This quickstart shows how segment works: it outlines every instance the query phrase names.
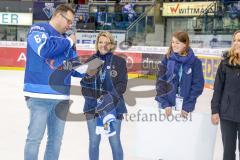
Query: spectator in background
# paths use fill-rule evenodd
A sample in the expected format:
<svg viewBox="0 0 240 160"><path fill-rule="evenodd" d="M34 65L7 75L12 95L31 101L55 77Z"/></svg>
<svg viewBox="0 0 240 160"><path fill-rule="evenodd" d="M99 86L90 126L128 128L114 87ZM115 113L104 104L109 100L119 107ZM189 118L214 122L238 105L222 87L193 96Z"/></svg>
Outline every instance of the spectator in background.
<svg viewBox="0 0 240 160"><path fill-rule="evenodd" d="M116 2L114 6L115 16L115 21L120 22L122 21L122 5L121 5L119 0L116 0Z"/></svg>
<svg viewBox="0 0 240 160"><path fill-rule="evenodd" d="M104 7L100 7L98 12L97 13L97 25L99 26L103 26L106 20L106 8Z"/></svg>
<svg viewBox="0 0 240 160"><path fill-rule="evenodd" d="M2 35L1 40L7 40L7 32L5 32L3 36Z"/></svg>
<svg viewBox="0 0 240 160"><path fill-rule="evenodd" d="M214 91L211 103L212 117L212 123L217 124L220 122L222 137L223 147L224 151L223 156L223 160L235 160L236 156L235 154L236 150L236 146L237 138L238 136L238 148L240 148L240 140L239 142L240 134L240 87L239 83L240 81L240 29L234 33L231 47L229 51L225 55L224 53L223 59L220 64L218 68L214 84ZM239 156L239 152L237 152Z"/></svg>
<svg viewBox="0 0 240 160"><path fill-rule="evenodd" d="M76 24L76 28L78 29L82 29L86 28L83 26L85 26L84 22L85 24L83 17L83 15L80 15Z"/></svg>
<svg viewBox="0 0 240 160"><path fill-rule="evenodd" d="M78 21L80 23L84 23L84 20L83 15L80 15Z"/></svg>
<svg viewBox="0 0 240 160"><path fill-rule="evenodd" d="M122 13L124 14L128 14L128 20L129 22L133 22L136 18L136 13L134 9L134 4L133 4L126 2L123 8L122 9Z"/></svg>

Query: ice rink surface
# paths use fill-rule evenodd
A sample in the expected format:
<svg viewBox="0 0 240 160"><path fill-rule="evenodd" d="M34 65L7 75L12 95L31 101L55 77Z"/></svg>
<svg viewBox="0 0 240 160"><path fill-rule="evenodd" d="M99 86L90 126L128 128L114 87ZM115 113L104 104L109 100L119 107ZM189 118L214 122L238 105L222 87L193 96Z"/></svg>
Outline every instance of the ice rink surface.
<svg viewBox="0 0 240 160"><path fill-rule="evenodd" d="M23 87L23 79L24 71L11 71L5 70L0 72L0 103L2 109L0 119L1 123L0 142L0 160L22 160L25 141L27 133L28 120L29 116L23 95L22 89ZM86 123L85 121L70 121L66 123L64 136L60 156L60 160L88 160L88 135ZM124 151L124 160L149 160L151 159L145 159L134 156L130 151L132 150L131 146L132 128L134 122L123 121L122 126L121 138ZM205 88L204 92L198 100L195 112L207 113L210 114L210 103L212 95L212 90ZM101 142L100 151L100 160L111 160L112 158L109 144L107 139L103 138ZM75 95L71 97L74 102L70 109L71 113L77 114L82 112L83 102L83 97ZM222 145L220 132L218 127L217 137L214 154L214 160L222 160ZM152 99L153 103L147 104L144 102L149 102L149 98L136 99L136 107L138 104L151 105L156 102ZM40 148L39 159L42 160L46 142L46 136L45 136ZM79 83L79 79L73 79L73 84L78 85ZM128 107L128 112L133 113L134 107ZM142 87L143 90L147 88Z"/></svg>

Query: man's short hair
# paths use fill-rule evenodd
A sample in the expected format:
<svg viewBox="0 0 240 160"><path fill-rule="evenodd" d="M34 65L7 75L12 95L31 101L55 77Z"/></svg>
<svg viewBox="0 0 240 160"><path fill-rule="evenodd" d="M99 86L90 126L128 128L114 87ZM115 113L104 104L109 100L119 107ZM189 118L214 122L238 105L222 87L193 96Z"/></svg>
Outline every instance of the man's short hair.
<svg viewBox="0 0 240 160"><path fill-rule="evenodd" d="M61 4L57 6L53 14L53 17L57 15L59 13L65 13L69 11L73 13L74 15L75 13L75 12L71 6L67 4Z"/></svg>

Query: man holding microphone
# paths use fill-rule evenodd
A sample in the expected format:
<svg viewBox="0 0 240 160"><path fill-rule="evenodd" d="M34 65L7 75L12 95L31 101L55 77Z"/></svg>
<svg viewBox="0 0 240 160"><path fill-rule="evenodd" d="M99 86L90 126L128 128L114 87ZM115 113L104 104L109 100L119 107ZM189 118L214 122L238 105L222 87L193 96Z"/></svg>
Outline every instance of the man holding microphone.
<svg viewBox="0 0 240 160"><path fill-rule="evenodd" d="M24 94L28 108L30 112L30 122L28 128L28 133L25 146L24 155L24 160L37 160L38 158L39 146L43 137L44 133L47 127L48 139L44 157L44 160L57 160L59 156L66 118L62 120L62 117L66 117L69 109L69 97L70 93L71 75L79 77L82 77L83 75L73 70L68 71L70 76L62 76L67 74L65 70L59 71L54 78L65 83L63 84L57 84L60 90L54 89L50 84L51 74L67 61L73 60L78 60L76 52L73 47L76 42L76 36L73 34L69 36L66 35L66 31L70 29L74 19L74 10L69 6L65 4L61 4L56 9L49 23L39 23L32 25L29 31L27 39L27 58L24 82ZM55 113L61 114L61 118Z"/></svg>

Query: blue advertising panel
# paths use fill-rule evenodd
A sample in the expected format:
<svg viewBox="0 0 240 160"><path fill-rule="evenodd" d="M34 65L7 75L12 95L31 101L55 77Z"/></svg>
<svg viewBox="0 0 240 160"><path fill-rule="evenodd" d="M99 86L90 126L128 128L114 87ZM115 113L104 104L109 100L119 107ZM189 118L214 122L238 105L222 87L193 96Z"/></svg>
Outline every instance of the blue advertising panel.
<svg viewBox="0 0 240 160"><path fill-rule="evenodd" d="M57 5L58 6L59 4L63 4L63 2L34 2L33 5L33 19L36 20L49 20L51 17Z"/></svg>

